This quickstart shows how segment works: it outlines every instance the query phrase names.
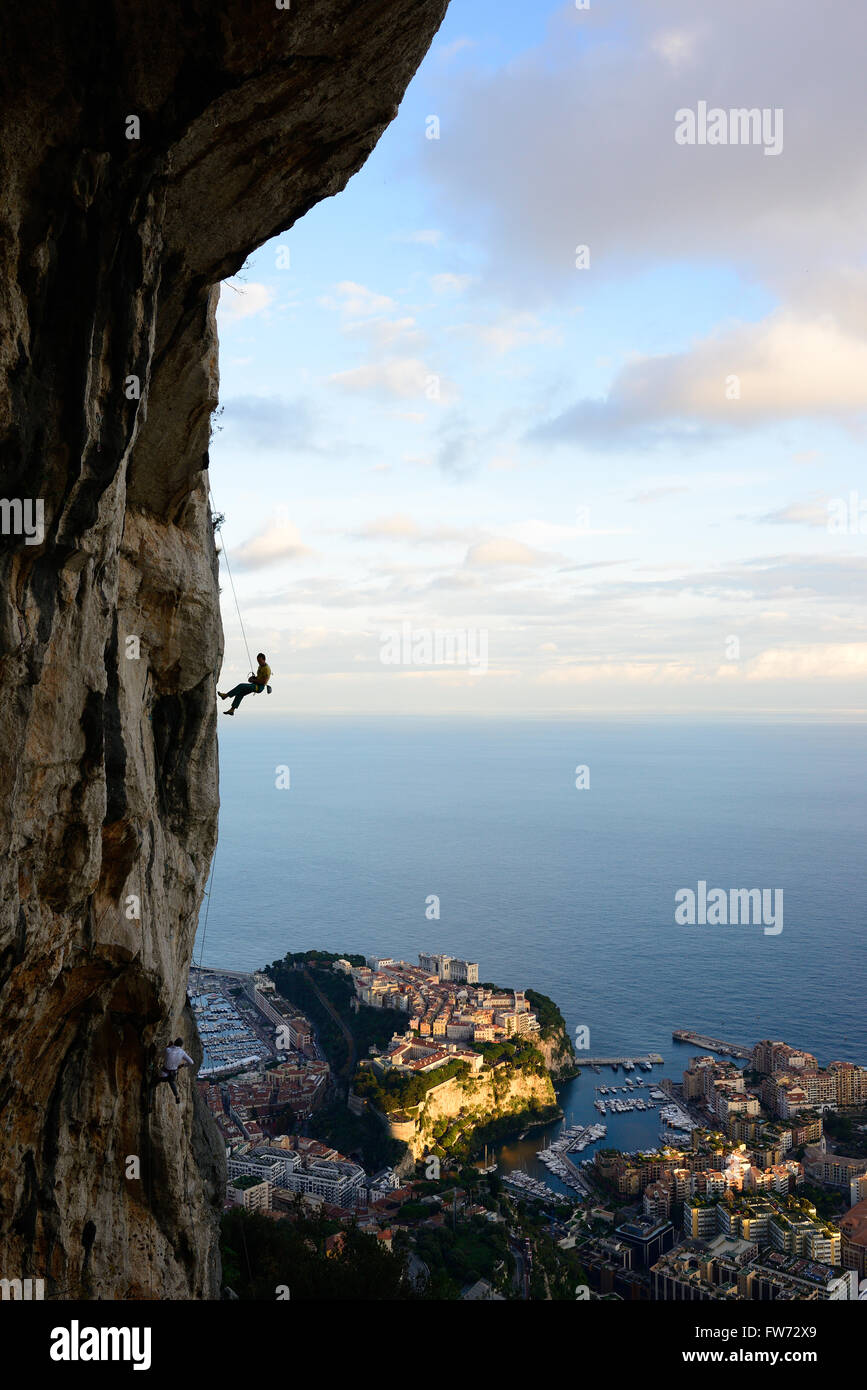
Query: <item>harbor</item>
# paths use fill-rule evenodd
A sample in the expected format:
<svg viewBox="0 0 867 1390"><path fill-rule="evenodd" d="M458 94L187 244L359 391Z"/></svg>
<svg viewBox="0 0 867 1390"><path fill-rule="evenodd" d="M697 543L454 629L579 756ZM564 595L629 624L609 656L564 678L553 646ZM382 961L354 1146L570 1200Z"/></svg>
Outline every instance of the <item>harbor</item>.
<svg viewBox="0 0 867 1390"><path fill-rule="evenodd" d="M667 1094L654 1086L638 1094L639 1089L646 1086L645 1079L641 1078L634 1081L628 1079L623 1087L601 1085L595 1088L594 1107L602 1114L623 1114L635 1111L645 1111L653 1109L668 1099Z"/></svg>
<svg viewBox="0 0 867 1390"><path fill-rule="evenodd" d="M564 1128L559 1137L551 1142L547 1147L538 1152L537 1157L560 1181L583 1197L591 1194L588 1186L577 1167L570 1158L569 1154L582 1151L589 1145L604 1139L607 1134L607 1127L601 1124L583 1125L578 1124Z"/></svg>
<svg viewBox="0 0 867 1390"><path fill-rule="evenodd" d="M694 1123L675 1103L665 1082L658 1081L649 1073L666 1062L662 1054L652 1049L642 1051L601 1053L587 1057L578 1056L581 1073L558 1087L558 1098L565 1118L541 1127L534 1135L528 1126L517 1138L506 1142L496 1154L498 1172L510 1190L523 1196L551 1201L551 1197L598 1200L599 1193L593 1181L595 1151L606 1146L628 1152L646 1152L662 1145L681 1148L689 1147Z"/></svg>

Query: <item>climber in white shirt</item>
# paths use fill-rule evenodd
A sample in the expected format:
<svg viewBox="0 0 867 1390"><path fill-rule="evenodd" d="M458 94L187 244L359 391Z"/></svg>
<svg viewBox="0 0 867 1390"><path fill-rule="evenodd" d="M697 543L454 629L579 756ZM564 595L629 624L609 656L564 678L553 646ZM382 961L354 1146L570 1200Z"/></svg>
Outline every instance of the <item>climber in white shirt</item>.
<svg viewBox="0 0 867 1390"><path fill-rule="evenodd" d="M176 1103L180 1104L180 1098L177 1085L177 1075L181 1066L186 1065L195 1068L195 1062L183 1049L181 1038L176 1038L173 1043L166 1047L164 1055L163 1066L154 1083L155 1086L163 1082L168 1082L175 1097Z"/></svg>

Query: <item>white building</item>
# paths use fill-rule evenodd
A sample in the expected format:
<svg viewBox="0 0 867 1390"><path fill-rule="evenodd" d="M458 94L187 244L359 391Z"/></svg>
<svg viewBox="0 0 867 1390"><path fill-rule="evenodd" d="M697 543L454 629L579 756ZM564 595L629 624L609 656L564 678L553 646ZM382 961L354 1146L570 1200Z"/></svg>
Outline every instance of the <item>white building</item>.
<svg viewBox="0 0 867 1390"><path fill-rule="evenodd" d="M440 980L471 984L477 984L479 980L479 963L471 962L441 954L419 953L419 968L430 974L435 974Z"/></svg>
<svg viewBox="0 0 867 1390"><path fill-rule="evenodd" d="M227 1171L229 1178L247 1175L257 1176L283 1189L317 1196L334 1206L350 1208L364 1202L366 1194L366 1174L359 1165L346 1161L300 1155L292 1149L271 1149L261 1146L247 1154L227 1160Z"/></svg>

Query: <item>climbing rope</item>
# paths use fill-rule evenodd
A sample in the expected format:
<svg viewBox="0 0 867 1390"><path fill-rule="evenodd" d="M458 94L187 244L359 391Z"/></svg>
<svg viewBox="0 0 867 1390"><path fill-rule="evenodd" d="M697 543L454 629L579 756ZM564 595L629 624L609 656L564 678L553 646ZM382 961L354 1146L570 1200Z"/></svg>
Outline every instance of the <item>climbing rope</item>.
<svg viewBox="0 0 867 1390"><path fill-rule="evenodd" d="M245 629L229 563L227 549L224 541L222 553L230 583L246 651L251 671L254 668ZM209 482L208 487L208 494L211 502L212 520L215 528L220 534L222 540L222 531L223 521L222 514L217 512Z"/></svg>
<svg viewBox="0 0 867 1390"><path fill-rule="evenodd" d="M201 945L199 955L199 961L197 969L198 973L198 988L201 989L201 973L206 937L211 895L214 875L218 842L215 844L208 889L206 894L207 900Z"/></svg>

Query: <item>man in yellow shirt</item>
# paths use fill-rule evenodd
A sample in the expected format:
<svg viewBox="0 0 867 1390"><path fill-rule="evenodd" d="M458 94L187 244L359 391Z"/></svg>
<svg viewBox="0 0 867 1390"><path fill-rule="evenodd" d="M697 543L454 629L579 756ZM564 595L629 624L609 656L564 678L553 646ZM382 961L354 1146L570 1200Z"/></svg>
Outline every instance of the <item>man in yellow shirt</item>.
<svg viewBox="0 0 867 1390"><path fill-rule="evenodd" d="M229 715L234 715L235 711L243 698L250 693L261 693L268 685L271 675L271 669L266 660L265 654L260 652L257 656L258 667L254 676L251 672L248 683L241 683L228 692L217 692L220 699L233 698L232 706L223 712Z"/></svg>

